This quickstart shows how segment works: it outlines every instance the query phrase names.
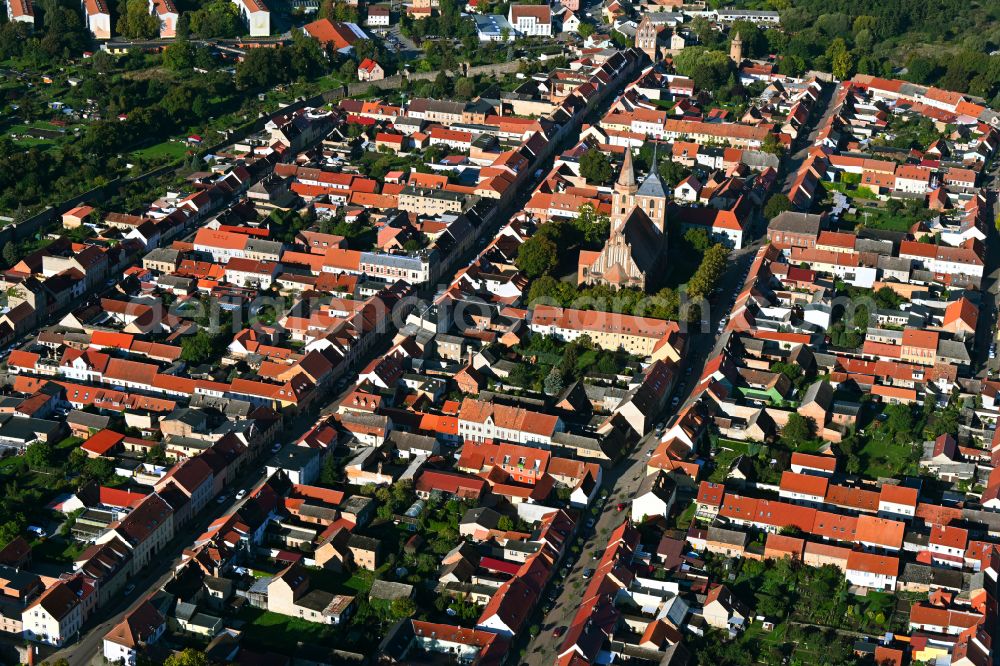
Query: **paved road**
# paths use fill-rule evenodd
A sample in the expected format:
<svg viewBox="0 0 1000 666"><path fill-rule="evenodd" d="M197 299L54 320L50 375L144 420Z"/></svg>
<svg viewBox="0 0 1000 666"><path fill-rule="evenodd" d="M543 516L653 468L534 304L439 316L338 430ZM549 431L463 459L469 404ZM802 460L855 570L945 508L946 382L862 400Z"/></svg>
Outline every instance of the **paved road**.
<svg viewBox="0 0 1000 666"><path fill-rule="evenodd" d="M642 438L628 457L604 473L604 486L609 489L608 497L600 503L601 513L593 529L583 528L581 552L575 561L568 558L557 576L563 576L562 581L554 580L554 589L559 590L551 610L540 623L541 631L528 645L522 664L530 666L550 666L555 662L564 639L553 636L553 630L570 625L579 607L582 594L589 582L584 577L584 571L595 567L607 544L607 536L629 516L629 502L645 475L648 456L660 441L652 432ZM729 267L720 284L722 291L719 297L719 304L710 315L711 331L692 334L691 345L684 358L686 363L684 386L674 390L682 405L689 397L709 355L719 352L720 342L717 329L720 319L729 312L730 299L735 297L744 282L743 277L763 241L759 239L748 247L733 253ZM677 410L667 407L660 419L670 418ZM569 573L563 577L565 567L570 567ZM625 505L621 512L617 508L621 503Z"/></svg>
<svg viewBox="0 0 1000 666"><path fill-rule="evenodd" d="M97 611L85 626L84 633L72 644L48 657L49 662L65 657L72 666L89 666L103 663L103 657L99 655L104 635L124 618L127 613L135 609L148 594L162 587L171 577L175 568L180 564L182 551L216 519L239 508L247 499L237 502L232 500L222 505L213 502L194 523L178 534L145 573L133 580L136 589L131 596ZM537 179L529 178L518 197L495 216L491 230L495 232L498 227L524 205L537 183ZM249 464L248 469L238 480L227 488L229 498L239 489L250 490L265 479L265 473L259 460ZM287 444L298 440L317 420L315 416L302 415L282 431L282 441ZM353 387L350 381L345 388L327 402L326 406L320 410L320 418L329 413L332 405L340 402ZM592 116L601 114L616 97L612 94ZM554 159L550 155L539 167L543 173L547 173ZM384 341L373 349L370 357L375 357L385 346ZM481 243L468 251L470 256L476 255L483 248ZM556 154L573 142L565 139ZM456 262L457 267L467 265L467 261Z"/></svg>
<svg viewBox="0 0 1000 666"><path fill-rule="evenodd" d="M791 189L800 167L807 157L810 149L814 146L820 128L824 126L835 111L835 105L832 103L837 86L832 84L824 84L823 93L817 103L824 110L822 116L812 124L812 129L804 141L800 140L800 147L793 153L785 158L782 165L786 171L786 176L781 188L781 192L786 193Z"/></svg>
<svg viewBox="0 0 1000 666"><path fill-rule="evenodd" d="M237 511L250 497L238 501L233 498L239 489L250 491L265 480L266 472L261 463L272 455L266 450L258 460L248 463L247 467L225 490L227 501L220 505L214 498L200 515L182 530L176 533L175 537L139 575L129 580L136 587L130 595L121 595L117 603L110 603L96 612L85 626L84 633L68 646L48 657L48 661L52 662L60 658L66 658L72 666L104 665L103 657L100 653L104 635L142 602L150 594L158 590L171 579L177 566L181 564L183 551L218 518ZM281 434L286 446L306 432L315 422L315 416L302 415L293 421Z"/></svg>
<svg viewBox="0 0 1000 666"><path fill-rule="evenodd" d="M982 299L977 326L977 332L974 350L974 366L978 371L979 376L996 376L1000 370L1000 359L988 357L989 346L996 340L994 336L1000 316L1000 235L992 225L987 230L984 276L981 286ZM989 171L989 181L983 186L992 200L994 220L1000 218L1000 161Z"/></svg>

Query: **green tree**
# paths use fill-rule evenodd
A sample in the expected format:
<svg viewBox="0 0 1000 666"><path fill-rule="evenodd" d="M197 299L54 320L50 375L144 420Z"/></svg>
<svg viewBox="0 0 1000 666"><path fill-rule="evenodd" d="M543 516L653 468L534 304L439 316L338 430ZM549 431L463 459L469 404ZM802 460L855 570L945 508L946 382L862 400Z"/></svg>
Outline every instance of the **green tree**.
<svg viewBox="0 0 1000 666"><path fill-rule="evenodd" d="M25 452L25 457L29 466L34 469L52 467L54 463L54 448L52 444L46 441L40 440L29 445Z"/></svg>
<svg viewBox="0 0 1000 666"><path fill-rule="evenodd" d="M702 229L691 228L686 231L684 235L684 239L690 247L700 254L703 254L712 244L706 231Z"/></svg>
<svg viewBox="0 0 1000 666"><path fill-rule="evenodd" d="M235 4L224 0L213 0L202 5L197 9L188 13L191 32L202 38L231 38L239 36L244 30L238 9Z"/></svg>
<svg viewBox="0 0 1000 666"><path fill-rule="evenodd" d="M703 46L695 46L686 48L674 57L674 66L678 73L693 79L696 87L703 90L716 91L720 89L728 82L730 77L735 71L735 66L726 53L719 51L710 50Z"/></svg>
<svg viewBox="0 0 1000 666"><path fill-rule="evenodd" d="M787 421L781 432L781 440L788 448L795 449L809 442L814 437L815 431L815 427L811 418L805 417L793 412L789 416Z"/></svg>
<svg viewBox="0 0 1000 666"><path fill-rule="evenodd" d="M194 49L189 41L183 40L178 40L166 48L163 55L163 64L170 69L177 71L185 71L191 69L194 63Z"/></svg>
<svg viewBox="0 0 1000 666"><path fill-rule="evenodd" d="M469 100L474 96L476 88L475 83L472 79L465 77L461 77L456 80L454 84L454 94L458 99Z"/></svg>
<svg viewBox="0 0 1000 666"><path fill-rule="evenodd" d="M417 609L415 602L408 597L400 598L394 599L389 603L387 615L389 620L393 622L415 616Z"/></svg>
<svg viewBox="0 0 1000 666"><path fill-rule="evenodd" d="M581 156L579 161L581 174L589 183L597 185L604 185L611 179L612 173L612 167L609 159L606 153L595 148L591 148Z"/></svg>
<svg viewBox="0 0 1000 666"><path fill-rule="evenodd" d="M783 155L785 149L778 136L773 133L769 133L764 139L762 143L761 150L764 152L778 156Z"/></svg>
<svg viewBox="0 0 1000 666"><path fill-rule="evenodd" d="M806 72L807 66L805 61L801 56L793 54L789 54L782 57L778 64L779 71L790 76L800 76Z"/></svg>
<svg viewBox="0 0 1000 666"><path fill-rule="evenodd" d="M687 284L687 290L689 298L696 300L708 295L715 287L719 279L724 272L727 265L729 250L720 244L716 244L706 250L701 263Z"/></svg>
<svg viewBox="0 0 1000 666"><path fill-rule="evenodd" d="M850 53L843 38L837 36L830 44L827 48L825 54L831 65L834 76L841 80L846 80L852 75L855 63L854 57Z"/></svg>
<svg viewBox="0 0 1000 666"><path fill-rule="evenodd" d="M838 79L843 80L850 79L856 70L856 59L854 55L848 51L844 51L839 53L833 58L831 63L834 76Z"/></svg>
<svg viewBox="0 0 1000 666"><path fill-rule="evenodd" d="M555 367L553 367L545 378L544 385L544 391L547 395L552 396L558 395L564 388L564 384L562 375L559 369Z"/></svg>
<svg viewBox="0 0 1000 666"><path fill-rule="evenodd" d="M525 241L520 247L515 262L516 266L530 278L536 278L554 269L559 264L558 249L555 243L547 237L536 234Z"/></svg>
<svg viewBox="0 0 1000 666"><path fill-rule="evenodd" d="M196 365L211 361L221 352L222 336L214 335L201 327L195 334L183 338L181 345L182 349L181 358L187 362Z"/></svg>
<svg viewBox="0 0 1000 666"><path fill-rule="evenodd" d="M606 240L610 231L610 220L607 215L597 214L592 204L583 204L578 211L578 216L569 223L582 236L585 245L594 246L601 244Z"/></svg>
<svg viewBox="0 0 1000 666"><path fill-rule="evenodd" d="M2 257L5 264L9 267L20 261L21 255L20 245L15 240L5 243L2 252Z"/></svg>
<svg viewBox="0 0 1000 666"><path fill-rule="evenodd" d="M907 71L905 77L910 82L928 84L934 82L938 77L938 65L932 58L920 55L913 55L907 62Z"/></svg>
<svg viewBox="0 0 1000 666"><path fill-rule="evenodd" d="M5 546L17 537L23 533L27 525L26 519L23 514L17 513L8 520L0 524L0 547Z"/></svg>
<svg viewBox="0 0 1000 666"><path fill-rule="evenodd" d="M83 465L82 475L87 478L95 480L102 483L111 479L115 476L114 469L114 463L108 458L100 457L90 459Z"/></svg>
<svg viewBox="0 0 1000 666"><path fill-rule="evenodd" d="M207 656L201 651L190 648L186 648L182 652L176 653L168 657L164 662L164 666L206 666L210 663Z"/></svg>
<svg viewBox="0 0 1000 666"><path fill-rule="evenodd" d="M581 38L586 39L593 35L595 31L594 24L583 22L582 21L577 31Z"/></svg>
<svg viewBox="0 0 1000 666"><path fill-rule="evenodd" d="M772 220L783 212L791 210L792 206L791 202L787 196L781 193L774 193L769 198L764 208L764 215L768 220Z"/></svg>
<svg viewBox="0 0 1000 666"><path fill-rule="evenodd" d="M160 24L157 16L149 12L149 6L146 0L127 0L125 13L120 15L116 27L118 32L123 36L134 39L149 39L159 36Z"/></svg>

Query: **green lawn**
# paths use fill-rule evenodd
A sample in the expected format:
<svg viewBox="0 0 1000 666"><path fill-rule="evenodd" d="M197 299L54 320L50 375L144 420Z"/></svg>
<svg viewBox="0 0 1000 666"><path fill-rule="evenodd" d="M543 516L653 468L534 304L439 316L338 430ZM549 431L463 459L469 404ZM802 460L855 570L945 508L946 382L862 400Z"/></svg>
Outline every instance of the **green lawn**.
<svg viewBox="0 0 1000 666"><path fill-rule="evenodd" d="M693 501L688 507L675 518L675 527L679 529L687 529L690 525L697 508L696 504Z"/></svg>
<svg viewBox="0 0 1000 666"><path fill-rule="evenodd" d="M170 160L179 159L185 156L188 150L188 146L182 142L176 141L164 141L164 142L140 149L136 150L131 153L132 157L139 159L152 160Z"/></svg>
<svg viewBox="0 0 1000 666"><path fill-rule="evenodd" d="M892 231L906 232L918 220L902 211L894 215L882 208L874 207L858 206L856 214L846 213L842 216L842 221L854 227L862 227Z"/></svg>
<svg viewBox="0 0 1000 666"><path fill-rule="evenodd" d="M896 443L876 429L871 434L859 453L863 469L867 477L874 478L889 476L897 476L910 466L909 456L911 451L911 445L901 445Z"/></svg>
<svg viewBox="0 0 1000 666"><path fill-rule="evenodd" d="M708 480L713 482L720 483L724 481L729 470L734 461L741 455L745 454L747 450L747 443L738 441L726 439L718 439L718 451L713 457L714 464L715 466L710 475Z"/></svg>
<svg viewBox="0 0 1000 666"><path fill-rule="evenodd" d="M75 436L68 436L55 445L56 450L71 450L75 448L85 440Z"/></svg>
<svg viewBox="0 0 1000 666"><path fill-rule="evenodd" d="M280 651L284 654L291 653L299 643L332 647L337 646L337 630L332 627L247 606L239 613L239 618L247 622L243 632L244 638L253 646Z"/></svg>
<svg viewBox="0 0 1000 666"><path fill-rule="evenodd" d="M43 541L39 541L33 544L32 552L34 557L52 562L63 563L71 563L84 552L85 546L79 542L66 539L60 536L54 536Z"/></svg>

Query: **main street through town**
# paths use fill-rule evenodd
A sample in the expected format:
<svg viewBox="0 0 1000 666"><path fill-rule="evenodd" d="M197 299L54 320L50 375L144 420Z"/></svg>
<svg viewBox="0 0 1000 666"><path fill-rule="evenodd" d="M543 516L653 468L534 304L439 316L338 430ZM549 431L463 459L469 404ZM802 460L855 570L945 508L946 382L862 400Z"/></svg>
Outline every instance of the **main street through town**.
<svg viewBox="0 0 1000 666"><path fill-rule="evenodd" d="M564 563L551 589L555 591L552 608L540 624L541 631L528 646L522 662L531 666L551 666L556 660L563 639L552 634L558 627L569 627L580 605L583 591L588 582L584 574L587 569L593 569L607 545L607 536L629 516L628 503L646 474L646 463L650 453L660 441L653 431L640 440L628 456L613 467L604 470L603 486L609 490L607 496L601 500L599 515L593 528L581 527L580 555L569 554L577 560ZM683 405L690 395L706 360L720 349L720 337L717 332L718 323L729 311L729 305L741 287L754 255L763 243L758 241L732 254L729 266L721 281L721 292L709 317L710 323L707 331L690 332L690 343L684 355L684 373L688 372L685 387L675 390L679 405ZM676 409L668 408L660 419L672 416ZM581 519L585 523L591 515L586 512ZM624 503L626 507L619 512L618 506Z"/></svg>
<svg viewBox="0 0 1000 666"><path fill-rule="evenodd" d="M604 485L608 494L602 499L601 511L593 528L584 528L580 554L575 561L564 563L553 589L558 591L551 610L541 623L541 632L528 645L524 663L541 666L553 664L562 639L552 636L553 628L569 625L579 605L585 569L593 567L606 545L606 536L625 519L628 511L618 511L617 506L631 497L644 475L647 457L659 441L654 433L650 433L638 443L627 457L604 473ZM65 657L72 666L86 666L100 662L99 653L104 635L139 605L149 592L166 584L181 561L183 550L216 519L239 508L243 502L232 500L221 505L215 504L190 526L178 533L170 544L140 576L133 580L135 591L96 613L77 640L47 657L51 661ZM685 371L689 373L683 387L674 392L680 404L687 400L706 360L719 343L718 325L741 286L753 256L763 243L759 238L750 245L732 254L729 266L720 283L721 291L709 316L709 324L700 330L690 332L689 346L684 358ZM265 479L262 463L258 462L252 464L226 491L231 499L238 489L252 489ZM498 226L523 205L536 184L532 178L522 191L522 195L496 217L484 237L487 242ZM302 415L284 429L280 440L287 445L301 437L314 422L315 416ZM599 115L616 98L613 93L591 116ZM350 389L349 385L330 399L328 405L336 404ZM542 166L541 173L546 173L551 165L551 157ZM828 97L824 120L831 111ZM661 415L663 419L676 410L671 408ZM804 148L794 155L803 156ZM764 225L758 224L758 235Z"/></svg>
<svg viewBox="0 0 1000 666"><path fill-rule="evenodd" d="M548 599L552 605L539 624L540 631L527 645L522 662L523 666L550 666L556 661L563 641L562 632L570 626L582 600L581 596L588 583L587 570L595 568L607 544L607 536L629 516L629 502L646 474L646 461L659 442L655 432L650 432L638 442L629 455L612 468L604 470L603 484L606 491L598 505L600 512L592 528L585 527L590 515L584 513L577 553L571 551L550 588ZM677 407L667 407L659 420L668 420L690 397L707 359L720 352L722 343L718 325L721 319L729 314L733 301L743 285L747 272L755 254L763 245L766 220L758 219L757 227L747 236L758 238L747 246L731 254L729 266L720 283L721 292L710 312L708 326L696 331L689 331L689 345L684 355L683 386L676 389ZM794 180L796 171L805 159L818 134L818 129L827 122L834 111L834 87L826 85L812 121L812 129L782 162L786 178L780 191L786 194Z"/></svg>
<svg viewBox="0 0 1000 666"><path fill-rule="evenodd" d="M177 533L172 541L140 575L131 582L136 586L133 593L105 606L94 614L77 638L62 649L46 657L49 662L65 658L71 666L88 666L103 663L100 651L104 635L137 607L151 592L160 588L170 580L176 568L181 564L183 551L213 522L220 517L238 510L246 500L235 501L235 493L240 489L249 491L264 481L266 477L262 458L249 465L248 469L225 492L230 501L220 504L211 503L203 515L184 530ZM497 232L501 224L505 223L518 211L522 210L540 178L530 176L517 197L498 210L492 221L483 232L483 240L472 248L457 266L465 266ZM302 414L285 427L279 438L287 446L298 440L316 421L316 415ZM320 413L320 417L330 412L331 407L339 403L353 388L349 381L326 402ZM591 122L608 108L620 91L614 91L582 121ZM571 133L553 153L557 154L575 141L576 134ZM538 166L537 175L548 173L552 163L551 156ZM384 341L370 356L374 357L386 352ZM429 296L428 290L424 290L424 296Z"/></svg>

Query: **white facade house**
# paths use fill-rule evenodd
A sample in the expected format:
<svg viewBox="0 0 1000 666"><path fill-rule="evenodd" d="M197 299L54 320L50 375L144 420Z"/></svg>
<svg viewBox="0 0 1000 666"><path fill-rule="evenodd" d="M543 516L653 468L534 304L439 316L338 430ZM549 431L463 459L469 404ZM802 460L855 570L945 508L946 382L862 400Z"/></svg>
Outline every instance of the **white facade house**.
<svg viewBox="0 0 1000 666"><path fill-rule="evenodd" d="M373 28L388 28L390 24L391 13L389 7L384 5L369 5L366 22L366 26Z"/></svg>
<svg viewBox="0 0 1000 666"><path fill-rule="evenodd" d="M32 0L6 0L6 9L9 20L24 23L33 26L35 21L33 4Z"/></svg>
<svg viewBox="0 0 1000 666"><path fill-rule="evenodd" d="M265 37L270 35L270 14L269 10L262 0L232 0L238 8L251 37Z"/></svg>
<svg viewBox="0 0 1000 666"><path fill-rule="evenodd" d="M112 33L110 12L109 11L106 0L83 0L82 3L87 24L88 29L96 39L103 40L110 39Z"/></svg>
<svg viewBox="0 0 1000 666"><path fill-rule="evenodd" d="M929 192L933 172L930 168L916 165L901 165L896 168L895 175L895 191L900 193L915 194L925 194Z"/></svg>
<svg viewBox="0 0 1000 666"><path fill-rule="evenodd" d="M148 6L148 10L151 15L157 18L159 25L159 36L162 40L176 37L176 28L179 15L178 11L172 0L149 0Z"/></svg>
<svg viewBox="0 0 1000 666"><path fill-rule="evenodd" d="M578 32L581 22L578 16L568 9L565 9L562 14L561 23L560 21L561 32L570 32L574 33Z"/></svg>
<svg viewBox="0 0 1000 666"><path fill-rule="evenodd" d="M928 544L928 548L933 563L959 568L963 568L965 552L968 542L968 534L966 530L954 527L944 527L935 525L931 531Z"/></svg>
<svg viewBox="0 0 1000 666"><path fill-rule="evenodd" d="M872 589L895 590L899 567L899 562L897 558L892 556L884 556L858 551L852 551L848 557L846 568L845 577L851 584Z"/></svg>
<svg viewBox="0 0 1000 666"><path fill-rule="evenodd" d="M914 489L897 486L884 485L880 494L878 516L896 519L901 518L905 520L914 517L916 509L918 492Z"/></svg>
<svg viewBox="0 0 1000 666"><path fill-rule="evenodd" d="M702 187L696 176L691 175L679 183L674 189L674 198L682 202L693 203L697 202L701 191Z"/></svg>
<svg viewBox="0 0 1000 666"><path fill-rule="evenodd" d="M649 518L668 516L676 498L676 484L665 473L661 471L655 474L650 474L644 479L631 503L631 510L632 520L637 523L641 522Z"/></svg>
<svg viewBox="0 0 1000 666"><path fill-rule="evenodd" d="M259 261L241 258L234 258L229 261L225 268L225 278L227 282L243 287L254 286L260 289L269 289L279 271L279 265L273 262Z"/></svg>
<svg viewBox="0 0 1000 666"><path fill-rule="evenodd" d="M22 612L22 624L25 638L34 642L60 647L79 632L83 622L82 605L75 592L71 589L70 584L64 581L58 581L41 595Z"/></svg>
<svg viewBox="0 0 1000 666"><path fill-rule="evenodd" d="M509 22L507 18L502 15L496 14L473 14L472 16L476 24L477 34L480 41L484 42L513 41L517 36L517 32Z"/></svg>
<svg viewBox="0 0 1000 666"><path fill-rule="evenodd" d="M551 8L547 5L515 5L510 6L508 17L508 21L519 34L526 37L552 37L552 15Z"/></svg>
<svg viewBox="0 0 1000 666"><path fill-rule="evenodd" d="M729 24L738 21L748 21L755 24L762 25L776 25L780 24L780 14L778 11L766 10L749 10L727 9L720 9L715 12L718 21L722 23Z"/></svg>
<svg viewBox="0 0 1000 666"><path fill-rule="evenodd" d="M156 643L166 630L166 623L164 617L153 605L146 601L129 614L105 635L103 641L103 655L108 662L128 666L135 666L139 652L146 646Z"/></svg>
<svg viewBox="0 0 1000 666"><path fill-rule="evenodd" d="M779 497L800 504L820 506L824 503L829 481L825 478L820 476L794 473L796 472L787 471L782 474L779 490Z"/></svg>

